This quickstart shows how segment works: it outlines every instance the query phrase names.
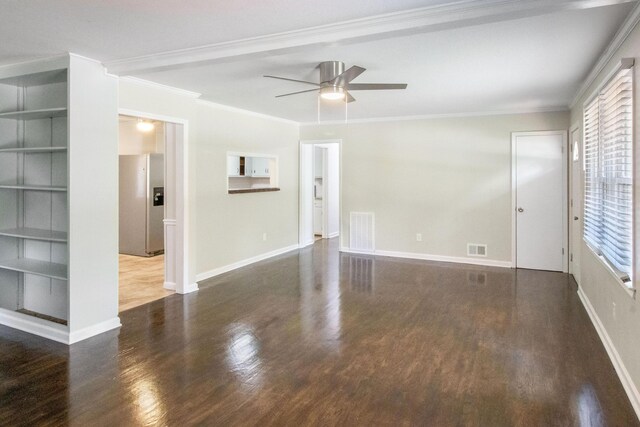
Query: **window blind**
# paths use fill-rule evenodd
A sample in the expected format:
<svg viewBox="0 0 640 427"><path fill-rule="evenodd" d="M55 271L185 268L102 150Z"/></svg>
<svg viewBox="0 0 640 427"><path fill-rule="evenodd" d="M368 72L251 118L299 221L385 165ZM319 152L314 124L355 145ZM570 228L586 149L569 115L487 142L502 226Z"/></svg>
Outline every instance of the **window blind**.
<svg viewBox="0 0 640 427"><path fill-rule="evenodd" d="M584 169L585 175L584 238L592 246L620 273L622 279L628 281L632 273L633 205L633 152L632 148L633 130L633 77L632 68L626 68L618 72L613 78L584 109Z"/></svg>

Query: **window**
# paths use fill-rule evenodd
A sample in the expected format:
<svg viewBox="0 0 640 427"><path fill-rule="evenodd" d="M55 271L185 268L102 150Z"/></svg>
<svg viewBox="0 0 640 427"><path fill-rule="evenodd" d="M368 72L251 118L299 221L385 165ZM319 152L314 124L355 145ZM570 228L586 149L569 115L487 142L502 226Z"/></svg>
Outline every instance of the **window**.
<svg viewBox="0 0 640 427"><path fill-rule="evenodd" d="M584 165L585 173L584 238L597 254L603 257L627 286L632 287L631 281L633 258L632 254L633 240L633 118L633 68L627 67L619 71L584 108Z"/></svg>

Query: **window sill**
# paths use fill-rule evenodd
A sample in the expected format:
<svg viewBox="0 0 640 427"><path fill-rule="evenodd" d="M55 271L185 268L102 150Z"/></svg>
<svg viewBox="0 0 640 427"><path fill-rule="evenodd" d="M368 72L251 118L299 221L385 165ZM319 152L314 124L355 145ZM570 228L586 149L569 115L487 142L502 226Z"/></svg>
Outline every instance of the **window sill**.
<svg viewBox="0 0 640 427"><path fill-rule="evenodd" d="M630 287L621 279L619 275L610 264L603 256L598 254L596 250L585 240L583 238L583 241L586 246L591 252L594 257L599 261L619 286L623 288L629 296L633 299L635 299L636 293L636 289Z"/></svg>

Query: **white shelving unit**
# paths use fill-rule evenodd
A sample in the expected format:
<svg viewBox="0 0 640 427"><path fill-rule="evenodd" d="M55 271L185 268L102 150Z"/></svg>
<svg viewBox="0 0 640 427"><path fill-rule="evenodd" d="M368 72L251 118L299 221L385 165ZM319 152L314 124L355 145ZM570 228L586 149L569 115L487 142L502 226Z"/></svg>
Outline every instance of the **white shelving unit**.
<svg viewBox="0 0 640 427"><path fill-rule="evenodd" d="M2 283L0 290L0 307L20 313L25 313L66 325L68 318L68 274L67 263L68 257L67 238L68 220L67 197L67 137L68 133L67 108L68 85L66 68L24 76L21 80L11 77L0 80L0 140L5 143L0 145L0 178L0 205L8 207L0 217L0 276Z"/></svg>
<svg viewBox="0 0 640 427"><path fill-rule="evenodd" d="M0 119L28 120L37 120L49 118L67 117L67 108L47 108L45 109L13 111L0 113Z"/></svg>
<svg viewBox="0 0 640 427"><path fill-rule="evenodd" d="M109 211L105 204L117 205L117 85L114 78L106 75L100 64L74 55L66 56L43 61L0 67L0 323L69 344L120 325L117 315L117 247L110 240L104 244L115 249L111 257L99 248L93 251L92 244L90 227L99 228L99 222L103 219L105 229L113 228L113 239L117 244L117 218L110 225L98 209ZM101 170L101 159L112 152L114 156L102 162L115 170ZM94 194L107 194L104 199L91 200ZM91 181L103 186L92 192ZM93 254L102 255L103 259L92 259ZM112 187L109 181L111 175L115 178ZM100 231L96 231L94 238L100 238Z"/></svg>

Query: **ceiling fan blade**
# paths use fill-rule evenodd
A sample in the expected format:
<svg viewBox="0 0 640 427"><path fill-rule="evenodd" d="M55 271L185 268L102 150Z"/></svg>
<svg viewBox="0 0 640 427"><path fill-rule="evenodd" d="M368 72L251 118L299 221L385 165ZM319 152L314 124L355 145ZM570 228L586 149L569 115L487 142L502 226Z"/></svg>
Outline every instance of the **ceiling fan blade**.
<svg viewBox="0 0 640 427"><path fill-rule="evenodd" d="M308 90L300 91L296 92L283 94L281 95L277 95L276 98L288 96L304 93L317 91L320 89L310 89Z"/></svg>
<svg viewBox="0 0 640 427"><path fill-rule="evenodd" d="M356 101L356 100L350 93L346 92L346 102L349 103Z"/></svg>
<svg viewBox="0 0 640 427"><path fill-rule="evenodd" d="M341 74L337 76L332 80L328 83L338 86L342 86L346 85L365 71L367 69L357 66L352 66Z"/></svg>
<svg viewBox="0 0 640 427"><path fill-rule="evenodd" d="M321 86L320 84L312 82L299 80L282 77L275 76L269 75L265 75L262 77L269 78L295 82L307 84L312 85L319 87Z"/></svg>
<svg viewBox="0 0 640 427"><path fill-rule="evenodd" d="M347 87L348 90L381 90L402 89L406 89L408 84L386 84L364 83L357 83L355 84L348 84Z"/></svg>

